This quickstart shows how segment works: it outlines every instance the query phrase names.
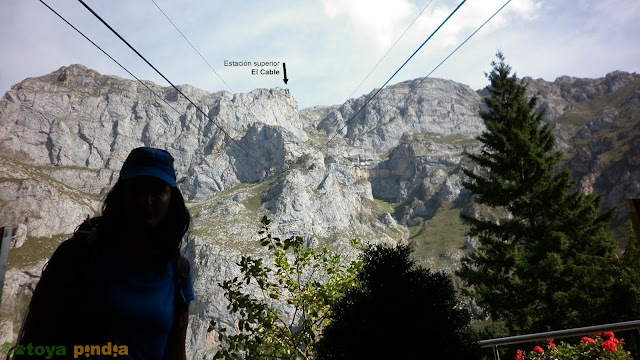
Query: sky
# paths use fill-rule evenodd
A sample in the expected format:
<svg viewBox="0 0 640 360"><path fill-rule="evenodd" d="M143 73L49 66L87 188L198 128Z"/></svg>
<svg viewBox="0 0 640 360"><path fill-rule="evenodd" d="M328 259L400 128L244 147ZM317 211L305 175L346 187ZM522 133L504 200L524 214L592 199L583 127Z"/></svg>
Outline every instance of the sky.
<svg viewBox="0 0 640 360"><path fill-rule="evenodd" d="M256 0L235 1L207 0L85 0L87 4L174 84L189 84L208 91L248 92L257 88L287 88L297 101L300 109L312 106L341 104L350 98L366 94L383 85L461 2L446 0ZM512 0L503 10L430 76L467 84L475 91L487 85L486 74L497 51L501 50L517 75L552 81L561 76L599 78L614 70L640 73L640 0ZM133 78L37 0L1 0L0 9L0 95L25 78L46 75L64 66L80 64L104 74ZM425 76L507 1L503 0L467 0L392 80L390 84ZM70 0L43 0L139 78L165 86L170 85L112 33L79 2ZM276 62L277 66L225 67L225 61ZM279 70L279 75L252 75L252 69ZM198 51L194 50L159 9L165 13ZM286 64L288 84L284 85L282 63ZM405 30L404 36L388 51Z"/></svg>

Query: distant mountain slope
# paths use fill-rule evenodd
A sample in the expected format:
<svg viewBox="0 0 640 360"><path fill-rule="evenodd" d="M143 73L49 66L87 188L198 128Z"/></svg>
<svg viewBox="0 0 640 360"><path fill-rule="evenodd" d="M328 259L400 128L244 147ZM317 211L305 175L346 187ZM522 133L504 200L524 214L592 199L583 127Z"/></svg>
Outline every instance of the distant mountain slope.
<svg viewBox="0 0 640 360"><path fill-rule="evenodd" d="M338 251L348 250L347 240L354 237L373 242L410 242L416 247L416 257L425 266L453 270L466 250L473 249L473 240L466 238L458 213L477 211L462 184L462 166L469 166L464 153L478 151L479 143L473 138L485 130L479 115L484 91L474 92L468 86L441 79L417 79L389 86L349 123L350 119L374 92L337 106L320 106L299 110L295 99L281 89L257 89L247 94L211 93L185 85L180 88L214 120L207 119L173 89L145 82L161 99L137 82L103 75L76 64L41 77L27 79L13 86L0 101L0 223L19 227L19 242L25 244L11 251L9 279L2 305L5 333L17 327L19 319L14 316L26 302L41 265L51 252L87 215L97 213L100 200L117 179L120 166L131 148L144 145L166 148L176 157L179 185L187 198L194 219L186 251L193 263L197 299L192 310L189 357L210 356L213 349L210 335L205 330L210 316L225 320L227 315L217 283L237 272L233 264L241 253L260 252L254 240L259 218L265 214L274 220L275 232L308 236L308 245L328 244ZM605 205L620 208L614 225L622 242L626 215L625 198L640 196L640 75L614 72L601 79L559 78L553 82L529 79L531 94L540 91L541 108L547 109L546 121L552 122L567 165L585 192L596 191L605 195Z"/></svg>

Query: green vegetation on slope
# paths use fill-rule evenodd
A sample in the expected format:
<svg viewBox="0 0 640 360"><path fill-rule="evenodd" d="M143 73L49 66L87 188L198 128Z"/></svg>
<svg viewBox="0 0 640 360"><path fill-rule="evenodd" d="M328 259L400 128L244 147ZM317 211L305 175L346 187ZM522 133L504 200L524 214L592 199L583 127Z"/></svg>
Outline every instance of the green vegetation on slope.
<svg viewBox="0 0 640 360"><path fill-rule="evenodd" d="M34 265L43 260L48 259L58 246L61 243L72 236L72 234L60 234L49 237L28 237L20 248L14 248L9 251L8 262L8 269L25 268Z"/></svg>
<svg viewBox="0 0 640 360"><path fill-rule="evenodd" d="M453 203L443 203L433 218L422 222L418 225L410 228L410 233L409 242L415 246L415 249L411 256L415 259L425 259L436 269L450 267L454 264L450 256L456 253L464 246L465 240L465 235L468 230L468 226L462 223L459 215L461 210L455 207Z"/></svg>
<svg viewBox="0 0 640 360"><path fill-rule="evenodd" d="M635 94L640 87L640 79L631 82L622 88L612 93L579 103L573 104L574 108L561 115L555 122L562 131L574 136L592 120L604 115L608 112L618 112L617 117L613 123L583 139L574 138L569 142L576 149L594 142L608 145L609 150L604 152L598 156L599 161L607 166L621 159L628 150L630 141L640 136L640 107L637 102L625 102ZM566 154L564 160L568 161L576 154Z"/></svg>

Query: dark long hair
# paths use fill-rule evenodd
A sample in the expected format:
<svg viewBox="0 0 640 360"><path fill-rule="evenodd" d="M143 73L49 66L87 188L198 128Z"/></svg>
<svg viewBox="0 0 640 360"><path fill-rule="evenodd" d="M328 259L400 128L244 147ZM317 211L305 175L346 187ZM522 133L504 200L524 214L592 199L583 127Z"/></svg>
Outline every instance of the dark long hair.
<svg viewBox="0 0 640 360"><path fill-rule="evenodd" d="M191 217L181 192L177 187L171 187L171 198L168 213L164 221L151 231L154 238L153 246L157 246L157 255L154 262L161 268L169 261L173 261L177 259L179 255L183 237L188 230L191 222ZM124 188L124 184L122 180L118 180L112 189L108 193L103 201L102 210L102 218L98 232L98 239L102 247L109 247L113 245L118 246L122 238L121 231L127 231L127 220L125 217L123 198Z"/></svg>

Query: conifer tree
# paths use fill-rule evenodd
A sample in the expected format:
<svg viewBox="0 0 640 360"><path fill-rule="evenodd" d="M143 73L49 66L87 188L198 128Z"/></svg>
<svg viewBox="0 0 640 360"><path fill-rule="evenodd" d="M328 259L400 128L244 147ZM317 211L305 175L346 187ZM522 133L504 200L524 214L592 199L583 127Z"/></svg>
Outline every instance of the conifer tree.
<svg viewBox="0 0 640 360"><path fill-rule="evenodd" d="M465 170L468 180L463 184L473 194L475 202L483 207L485 214L501 214L502 220L492 221L489 216L461 216L470 226L470 234L479 240L479 249L463 258L462 267L457 273L468 286L467 294L475 298L479 305L485 308L494 320L503 320L511 333L526 333L614 322L610 310L615 300L609 290L619 281L621 268L613 253L614 243L608 229L613 210L600 211L601 197L595 194L586 195L574 189L575 184L566 170L555 172L563 154L553 150L555 140L549 124L542 124L544 113L536 110L537 96L527 98L526 83L517 79L499 52L490 73L486 75L490 83L488 96L484 100L487 109L479 113L488 129L477 138L483 145L480 153L468 155L475 164L475 171Z"/></svg>

